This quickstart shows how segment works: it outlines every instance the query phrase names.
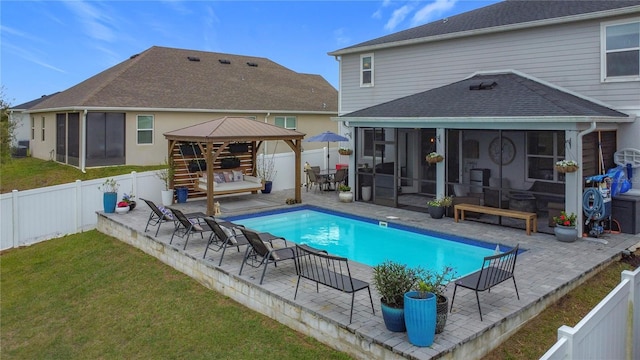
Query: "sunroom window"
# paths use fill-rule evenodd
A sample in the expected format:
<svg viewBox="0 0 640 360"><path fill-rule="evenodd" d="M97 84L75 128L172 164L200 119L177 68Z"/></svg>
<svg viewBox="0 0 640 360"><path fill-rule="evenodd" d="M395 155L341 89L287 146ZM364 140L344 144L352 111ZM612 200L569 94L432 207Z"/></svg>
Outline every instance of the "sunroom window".
<svg viewBox="0 0 640 360"><path fill-rule="evenodd" d="M532 181L539 180L554 182L564 181L564 174L555 172L555 162L565 159L565 136L564 132L542 131L538 132L528 132L526 145L527 151L527 178Z"/></svg>

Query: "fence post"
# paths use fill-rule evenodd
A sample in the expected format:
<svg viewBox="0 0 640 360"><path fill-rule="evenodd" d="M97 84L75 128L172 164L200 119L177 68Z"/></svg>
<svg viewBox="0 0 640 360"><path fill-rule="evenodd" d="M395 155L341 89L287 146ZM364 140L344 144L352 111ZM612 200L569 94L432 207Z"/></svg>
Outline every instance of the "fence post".
<svg viewBox="0 0 640 360"><path fill-rule="evenodd" d="M19 190L12 190L12 248L16 248L20 239L19 228L19 217L17 216L19 208L18 199Z"/></svg>
<svg viewBox="0 0 640 360"><path fill-rule="evenodd" d="M82 203L83 205L82 198L82 181L78 179L75 182L75 198L76 202L75 211L75 228L77 232L82 232L82 216L83 210Z"/></svg>
<svg viewBox="0 0 640 360"><path fill-rule="evenodd" d="M574 345L574 336L576 332L574 328L564 325L562 325L558 330L558 340L564 338L567 343L567 351L565 355L565 359L572 359L573 357L575 343Z"/></svg>
<svg viewBox="0 0 640 360"><path fill-rule="evenodd" d="M635 304L640 304L640 288L636 287L638 281L638 277L640 277L640 268L632 272L627 270L623 271L621 275L621 282L626 280L630 283L629 302L629 309L630 315L628 318L630 322L627 327L627 359L636 359L640 357L640 342L634 341L640 334L640 310L635 308Z"/></svg>
<svg viewBox="0 0 640 360"><path fill-rule="evenodd" d="M128 195L133 195L138 194L137 189L137 173L136 171L132 171L131 174L132 182L131 193Z"/></svg>

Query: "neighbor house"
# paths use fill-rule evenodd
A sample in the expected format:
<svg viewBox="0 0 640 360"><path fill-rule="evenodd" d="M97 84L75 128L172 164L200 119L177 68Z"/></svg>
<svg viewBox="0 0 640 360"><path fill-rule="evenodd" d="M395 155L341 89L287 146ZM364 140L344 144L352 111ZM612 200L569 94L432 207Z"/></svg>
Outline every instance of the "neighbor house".
<svg viewBox="0 0 640 360"><path fill-rule="evenodd" d="M297 73L266 58L154 46L68 89L43 100L26 110L31 118L31 131L30 144L32 156L43 159L51 159L81 168L112 165L145 165L160 164L167 156L167 143L163 133L226 116L250 118L305 133L316 133L338 127L330 118L337 115L337 90L319 75ZM305 148L321 147L322 144L308 143ZM279 146L276 151L291 151L287 146ZM277 146L273 143L268 151L272 151Z"/></svg>
<svg viewBox="0 0 640 360"><path fill-rule="evenodd" d="M340 62L340 115L337 119L343 134L351 132L354 154L350 159L351 183L356 185L359 199L396 207L424 206L429 197L457 194L459 200L503 208L513 208L546 216L552 208L582 214L584 182L584 178L620 165L640 166L640 143L640 1L525 1L507 0L495 4L331 52ZM556 161L575 160L580 165L576 173L562 173L555 169ZM444 155L444 162L430 164L425 158L431 151ZM624 149L631 154L631 161L613 155ZM637 176L632 186L640 188Z"/></svg>

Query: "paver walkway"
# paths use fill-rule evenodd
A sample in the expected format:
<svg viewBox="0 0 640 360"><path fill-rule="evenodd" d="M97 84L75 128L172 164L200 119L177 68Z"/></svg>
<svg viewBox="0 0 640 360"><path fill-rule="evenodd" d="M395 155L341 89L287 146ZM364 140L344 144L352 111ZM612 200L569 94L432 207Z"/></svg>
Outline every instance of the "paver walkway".
<svg viewBox="0 0 640 360"><path fill-rule="evenodd" d="M317 206L385 221L457 235L508 246L520 245L526 251L518 257L515 274L520 296L518 301L511 281L479 295L485 321L480 321L475 296L471 291L458 291L453 311L449 316L444 332L437 335L432 347L422 348L412 346L408 341L405 333L388 332L382 321L378 292L372 287L376 314L372 315L368 296L364 293L357 294L353 317L353 324L349 324L350 296L324 287L316 294L315 284L302 284L295 302L353 332L375 340L394 352L398 358L427 359L446 357L461 359L479 358L502 341L523 321L542 310L546 304L560 297L597 270L619 256L620 252L640 242L640 235L610 234L594 241L580 240L573 243L560 242L550 235L535 233L528 237L523 230L469 221L455 223L452 218L432 219L425 213L379 206L361 202L340 203L335 192L303 192L303 204ZM293 198L293 190L269 193L215 198L221 203L222 217L255 212L290 206L285 204L286 198ZM280 263L277 268L271 267L268 271L262 288L292 301L297 278L293 264ZM107 215L113 220L143 234L149 211L145 204L140 201L136 209L125 215ZM221 269L231 274L237 274L244 254L232 249L225 254ZM190 239L184 255L198 259L202 258L206 241L197 236ZM353 276L372 283L372 269L368 266L353 262ZM206 207L204 199L175 205L186 212L204 211ZM260 270L249 267L243 271L242 278L259 287ZM168 244L172 230L170 224L164 224L156 239ZM209 251L205 260L217 266L219 252ZM177 251L182 251L183 239L175 238L172 244ZM446 290L450 300L453 286L449 286ZM153 237L154 231L148 231L147 235Z"/></svg>

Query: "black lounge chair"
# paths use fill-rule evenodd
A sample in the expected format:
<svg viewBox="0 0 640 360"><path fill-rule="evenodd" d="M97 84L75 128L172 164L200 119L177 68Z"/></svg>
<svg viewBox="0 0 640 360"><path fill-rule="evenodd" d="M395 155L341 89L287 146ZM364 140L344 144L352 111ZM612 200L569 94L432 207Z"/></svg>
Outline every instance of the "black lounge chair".
<svg viewBox="0 0 640 360"><path fill-rule="evenodd" d="M481 269L475 272L461 278L455 281L455 286L452 298L450 311L452 310L456 292L458 286L475 291L481 322L482 320L482 315L478 293L486 290L490 291L491 288L509 279L513 279L515 290L519 301L519 296L515 279L514 272L517 257L519 248L519 243L512 250L503 253L485 257Z"/></svg>
<svg viewBox="0 0 640 360"><path fill-rule="evenodd" d="M154 202L146 199L141 198L149 207L151 210L151 212L145 227L145 232L146 232L150 224L152 227L157 225L157 229L155 235L157 237L160 227L162 223L169 222L173 223L175 229L175 224L176 220L168 209L163 212L161 208L157 206ZM183 214L188 218L192 218L197 217L204 216L204 214L200 212L195 213L191 213Z"/></svg>
<svg viewBox="0 0 640 360"><path fill-rule="evenodd" d="M208 250L211 249L215 251L222 249L222 251L218 265L220 266L227 248L232 247L236 247L239 251L241 246L250 244L240 229L245 227L244 226L230 222L217 220L211 217L206 217L202 219L214 230L209 239L203 255L203 259L205 258ZM259 233L260 238L264 241L272 242L271 241L280 238L268 233Z"/></svg>
<svg viewBox="0 0 640 360"><path fill-rule="evenodd" d="M175 235L177 235L180 237L185 237L185 241L183 249L185 251L190 235L194 233L199 233L203 239L204 238L203 233L213 231L206 223L201 222L198 220L203 218L203 216L199 216L191 218L187 217L184 213L177 209L169 208L173 215L176 220L176 225L169 244L171 244Z"/></svg>
<svg viewBox="0 0 640 360"><path fill-rule="evenodd" d="M281 248L273 248L270 242L265 242L261 239L260 234L245 228L239 228L249 243L247 247L239 273L240 276L245 264L258 268L264 266L259 284L262 284L268 265L272 262L276 267L278 262L289 260L294 260L296 256L296 251L294 246ZM285 247L287 244L285 238L280 238L285 242Z"/></svg>

